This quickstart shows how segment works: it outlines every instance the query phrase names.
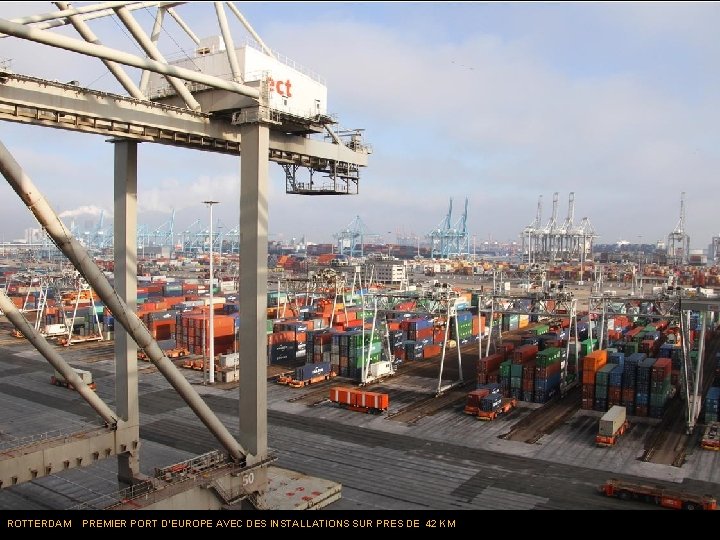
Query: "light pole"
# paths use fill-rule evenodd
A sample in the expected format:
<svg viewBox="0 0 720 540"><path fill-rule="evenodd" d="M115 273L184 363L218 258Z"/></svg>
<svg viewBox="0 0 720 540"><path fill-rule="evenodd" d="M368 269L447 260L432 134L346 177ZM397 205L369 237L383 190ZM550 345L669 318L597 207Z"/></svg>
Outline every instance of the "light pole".
<svg viewBox="0 0 720 540"><path fill-rule="evenodd" d="M214 287L213 264L213 205L218 204L218 201L207 200L202 202L208 206L210 211L209 240L209 272L210 276L209 315L209 367L208 384L214 384L214 326Z"/></svg>

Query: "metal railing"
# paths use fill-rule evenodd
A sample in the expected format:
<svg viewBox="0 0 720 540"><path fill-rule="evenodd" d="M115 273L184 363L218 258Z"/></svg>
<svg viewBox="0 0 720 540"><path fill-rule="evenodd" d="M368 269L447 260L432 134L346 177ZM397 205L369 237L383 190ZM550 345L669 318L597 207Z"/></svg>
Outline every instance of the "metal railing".
<svg viewBox="0 0 720 540"><path fill-rule="evenodd" d="M12 437L6 440L0 441L0 450L7 451L16 448L24 447L33 444L55 440L67 440L77 435L106 428L105 424L88 424L78 430L76 426L60 428L53 430L31 435L20 437Z"/></svg>

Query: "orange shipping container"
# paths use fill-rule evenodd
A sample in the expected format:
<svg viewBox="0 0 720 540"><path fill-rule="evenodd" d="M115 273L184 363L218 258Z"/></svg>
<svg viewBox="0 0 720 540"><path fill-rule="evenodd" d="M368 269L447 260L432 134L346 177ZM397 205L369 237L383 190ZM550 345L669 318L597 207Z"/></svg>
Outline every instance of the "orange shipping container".
<svg viewBox="0 0 720 540"><path fill-rule="evenodd" d="M583 370L582 375L582 383L585 384L590 384L594 385L595 384L596 372L594 371Z"/></svg>
<svg viewBox="0 0 720 540"><path fill-rule="evenodd" d="M603 361L602 365L600 367L606 363L607 363L607 360L608 354L606 349L599 349L601 350L597 350L593 351L586 356L586 358L594 358Z"/></svg>
<svg viewBox="0 0 720 540"><path fill-rule="evenodd" d="M330 389L330 399L331 401L348 405L355 405L355 399L354 389L345 387L334 387Z"/></svg>
<svg viewBox="0 0 720 540"><path fill-rule="evenodd" d="M356 391L356 401L355 405L359 407L364 407L382 410L387 410L389 403L389 398L388 394L372 392Z"/></svg>
<svg viewBox="0 0 720 540"><path fill-rule="evenodd" d="M424 347L423 357L427 359L437 356L441 354L441 346L438 344L429 344Z"/></svg>

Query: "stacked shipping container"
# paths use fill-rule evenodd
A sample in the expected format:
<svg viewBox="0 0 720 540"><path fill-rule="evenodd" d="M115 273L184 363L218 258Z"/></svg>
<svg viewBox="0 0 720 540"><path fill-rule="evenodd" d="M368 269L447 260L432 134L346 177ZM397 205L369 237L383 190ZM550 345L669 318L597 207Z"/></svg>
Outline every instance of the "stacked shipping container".
<svg viewBox="0 0 720 540"><path fill-rule="evenodd" d="M560 348L547 348L537 354L534 383L534 401L537 403L545 403L551 399L558 391L560 386L561 371L562 351Z"/></svg>

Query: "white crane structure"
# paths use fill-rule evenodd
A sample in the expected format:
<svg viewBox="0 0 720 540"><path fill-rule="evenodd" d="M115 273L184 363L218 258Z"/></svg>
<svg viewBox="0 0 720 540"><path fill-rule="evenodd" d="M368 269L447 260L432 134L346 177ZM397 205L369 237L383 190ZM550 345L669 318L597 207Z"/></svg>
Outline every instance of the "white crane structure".
<svg viewBox="0 0 720 540"><path fill-rule="evenodd" d="M526 226L521 235L521 251L527 258L527 262L531 263L534 262L534 254L540 251L538 243L539 242L542 219L542 195L539 194L535 219L533 222Z"/></svg>
<svg viewBox="0 0 720 540"><path fill-rule="evenodd" d="M667 238L667 245L666 249L668 264L687 264L690 245L690 238L685 229L685 192L682 192L680 203L680 217L676 226Z"/></svg>
<svg viewBox="0 0 720 540"><path fill-rule="evenodd" d="M520 234L523 252L526 256L528 262L567 261L573 260L584 261L592 252L593 240L598 236L588 217L583 218L580 224L575 225L575 197L572 191L569 195L567 216L563 222L558 221L558 192L554 192L553 197L552 215L545 225L541 225L542 211L542 196L539 196L535 220L523 229Z"/></svg>
<svg viewBox="0 0 720 540"><path fill-rule="evenodd" d="M362 142L362 130L334 131L335 120L327 114L327 89L320 79L271 51L232 2L197 3L196 9L214 8L220 36L199 39L177 11L185 2L105 2L74 7L58 0L56 10L0 22L3 40L22 40L80 54L103 62L125 93L102 92L81 86L76 73L69 74L65 83L4 71L0 75L0 121L93 134L113 143L114 221L114 280L112 284L4 144L0 141L0 173L115 317L115 403L111 409L25 319L4 292L0 290L0 310L99 416L104 424L90 434L5 450L0 458L0 487L15 485L116 456L119 482L141 489L118 494L112 508L220 508L245 499L263 508L272 456L268 449L266 304L267 300L267 245L269 206L269 162L279 163L285 171L287 193L311 195L341 195L358 193L360 169L367 166L370 148ZM239 296L240 342L237 437L229 430L167 356L136 314L138 245L137 222L139 143L151 149L158 144L240 157L239 230L243 231L240 241ZM140 474L140 428L137 350L142 348L150 361L224 450L201 460L208 467L191 481L171 484L173 471L148 479ZM177 23L194 47L194 57L168 64L158 43L166 22ZM133 39L131 52L102 45L87 23L101 17L112 17L125 34ZM231 11L253 42L235 47L225 8ZM153 30L147 34L132 14L138 9L155 14ZM51 29L71 25L81 36L80 40ZM126 66L141 70L139 82L134 81L124 70ZM51 442L53 464L43 461ZM309 174L309 183L299 178L302 172Z"/></svg>

